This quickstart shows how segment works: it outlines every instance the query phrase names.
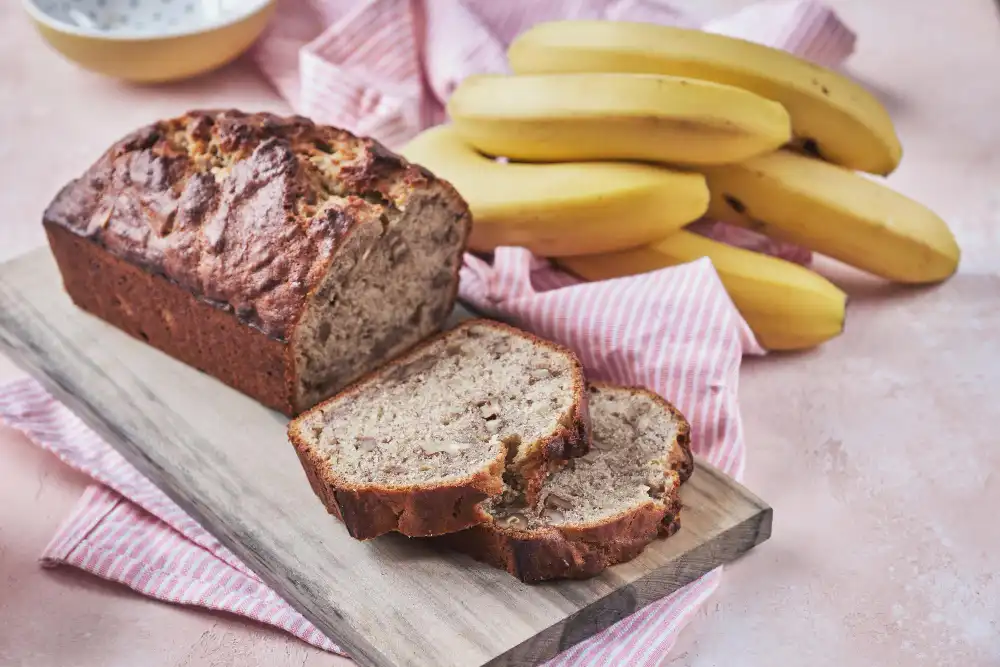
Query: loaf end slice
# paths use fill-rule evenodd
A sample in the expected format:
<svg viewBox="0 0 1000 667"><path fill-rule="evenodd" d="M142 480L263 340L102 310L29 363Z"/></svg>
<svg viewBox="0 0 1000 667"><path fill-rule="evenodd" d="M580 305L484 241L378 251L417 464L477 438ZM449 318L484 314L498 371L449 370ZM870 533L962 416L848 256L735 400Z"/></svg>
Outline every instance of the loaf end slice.
<svg viewBox="0 0 1000 667"><path fill-rule="evenodd" d="M363 541L394 530L409 536L431 536L458 531L491 519L482 507L485 500L500 496L536 504L545 479L571 458L588 453L590 437L584 376L580 362L571 351L504 324L478 318L436 336L345 390L290 421L288 432L312 488L330 512L341 519L352 536Z"/></svg>
<svg viewBox="0 0 1000 667"><path fill-rule="evenodd" d="M693 470L688 422L672 405L648 390L595 383L589 386L589 406L592 419L592 449L586 456L570 462L542 485L539 501L534 505L507 499L489 501L484 505L491 521L436 539L442 544L506 571L528 584L551 579L576 579L592 577L610 566L636 558L656 537L672 535L679 527L681 505L678 492Z"/></svg>

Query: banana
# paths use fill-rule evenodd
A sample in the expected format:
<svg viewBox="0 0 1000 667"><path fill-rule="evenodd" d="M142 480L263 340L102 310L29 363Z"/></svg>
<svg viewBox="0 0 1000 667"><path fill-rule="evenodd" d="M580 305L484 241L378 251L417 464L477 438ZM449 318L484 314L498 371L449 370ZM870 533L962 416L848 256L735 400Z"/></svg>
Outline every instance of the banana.
<svg viewBox="0 0 1000 667"><path fill-rule="evenodd" d="M453 126L443 124L424 131L400 150L404 157L452 183L469 205L474 219L470 243L471 250L489 252L499 246L523 246L538 255L552 257L605 252L643 245L659 239L705 214L709 197L704 176L639 163L601 162L540 164L504 163L487 158L463 142Z"/></svg>
<svg viewBox="0 0 1000 667"><path fill-rule="evenodd" d="M699 80L657 75L603 73L562 75L473 75L463 80L447 102L447 109L457 131L467 143L487 154L523 161L639 160L690 166L728 164L778 149L792 139L790 117L781 105L739 88Z"/></svg>
<svg viewBox="0 0 1000 667"><path fill-rule="evenodd" d="M960 249L947 224L928 208L881 184L874 179L822 161L785 150L751 159L741 164L704 169L712 196L709 212L710 217L749 228L776 239L805 247L881 277L902 283L932 283L944 280L956 271L960 258Z"/></svg>
<svg viewBox="0 0 1000 667"><path fill-rule="evenodd" d="M801 265L715 241L683 229L649 246L614 253L554 259L557 265L585 280L601 280L637 274L686 263L705 257L711 260L727 292L763 347L769 350L794 350L815 347L843 332L847 295L826 279Z"/></svg>
<svg viewBox="0 0 1000 667"><path fill-rule="evenodd" d="M695 30L641 23L578 20L539 23L518 35L507 50L510 65L515 74L557 74L588 72L620 72L664 74L699 79L740 87L783 105L791 116L793 134L802 149L829 161L856 170L887 176L901 160L902 149L889 115L881 103L863 87L841 75L780 50L734 38Z"/></svg>

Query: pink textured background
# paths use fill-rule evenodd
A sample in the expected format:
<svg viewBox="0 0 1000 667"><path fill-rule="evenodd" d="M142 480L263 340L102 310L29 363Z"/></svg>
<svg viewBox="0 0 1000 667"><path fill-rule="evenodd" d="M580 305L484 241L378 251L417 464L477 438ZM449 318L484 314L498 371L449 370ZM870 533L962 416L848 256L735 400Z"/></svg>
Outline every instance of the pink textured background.
<svg viewBox="0 0 1000 667"><path fill-rule="evenodd" d="M1000 15L991 0L944 3L934 0L831 0L832 4L860 38L850 69L882 96L897 123L905 148L903 164L891 179L893 186L924 201L952 223L965 253L960 274L935 291L888 288L849 271L837 273L852 294L847 334L812 353L746 361L740 387L749 449L746 483L775 507L774 537L728 570L724 584L663 663L674 665L954 665L994 667L1000 664L1000 453L989 418L1000 394L1000 168L1000 92L994 67L1000 62ZM84 486L84 481L11 431L0 431L0 664L39 667L73 664L164 667L351 664L280 634L232 618L156 603L78 572L39 570L37 556ZM5 39L0 41L0 211L0 260L42 244L39 212L56 189L129 127L196 106L224 105L285 111L284 105L248 67L238 64L201 80L162 88L129 88L80 72L51 53L33 32L14 2L0 4ZM700 15L739 8L740 0L672 2ZM0 356L0 380L19 373Z"/></svg>

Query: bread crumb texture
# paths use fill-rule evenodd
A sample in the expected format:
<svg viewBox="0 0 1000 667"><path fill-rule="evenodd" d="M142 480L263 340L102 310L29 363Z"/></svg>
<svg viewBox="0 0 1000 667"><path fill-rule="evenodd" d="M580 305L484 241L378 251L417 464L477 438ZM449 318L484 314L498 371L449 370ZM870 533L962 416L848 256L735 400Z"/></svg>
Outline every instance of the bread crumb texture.
<svg viewBox="0 0 1000 667"><path fill-rule="evenodd" d="M591 386L589 396L589 405L592 422L592 447L586 455L571 460L566 467L556 472L542 487L541 504L538 508L527 507L519 499L507 497L485 506L499 525L515 529L533 530L545 526L586 525L595 524L639 507L674 491L679 480L668 459L675 446L679 426L672 414L649 394L622 388Z"/></svg>
<svg viewBox="0 0 1000 667"><path fill-rule="evenodd" d="M355 485L401 486L458 480L486 467L504 451L512 462L527 454L519 449L521 444L538 441L561 428L560 417L572 412L576 396L574 363L565 353L493 326L465 326L423 348L419 354L382 372L375 382L366 384L347 401L332 401L306 426L316 446L325 454L338 476Z"/></svg>

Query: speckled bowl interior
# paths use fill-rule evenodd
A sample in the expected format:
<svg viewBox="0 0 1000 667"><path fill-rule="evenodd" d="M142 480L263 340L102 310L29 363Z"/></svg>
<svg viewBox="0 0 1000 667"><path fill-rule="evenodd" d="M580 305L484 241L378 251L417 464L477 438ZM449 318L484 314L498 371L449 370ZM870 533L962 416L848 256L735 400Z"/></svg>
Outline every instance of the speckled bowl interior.
<svg viewBox="0 0 1000 667"><path fill-rule="evenodd" d="M261 9L270 0L25 0L45 22L73 32L112 38L148 38L187 34L208 30L243 18Z"/></svg>

